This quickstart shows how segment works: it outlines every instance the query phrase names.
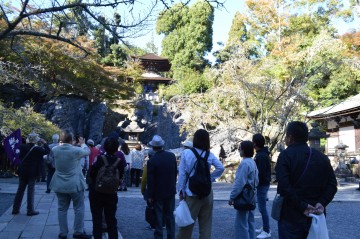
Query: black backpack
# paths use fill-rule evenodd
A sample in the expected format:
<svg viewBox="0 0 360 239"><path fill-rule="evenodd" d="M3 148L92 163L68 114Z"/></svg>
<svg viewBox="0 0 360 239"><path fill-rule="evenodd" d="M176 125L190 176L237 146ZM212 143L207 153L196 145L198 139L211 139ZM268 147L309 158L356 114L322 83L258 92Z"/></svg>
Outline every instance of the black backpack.
<svg viewBox="0 0 360 239"><path fill-rule="evenodd" d="M212 183L211 182L209 165L207 161L209 155L209 151L207 151L204 158L202 158L194 148L191 148L192 152L193 152L197 159L192 169L189 174L190 175L193 170L195 169L195 170L194 174L190 177L188 176L189 184L189 189L201 199L202 198L207 196L210 194L211 190Z"/></svg>
<svg viewBox="0 0 360 239"><path fill-rule="evenodd" d="M101 156L104 162L104 164L99 170L96 178L95 185L95 190L98 192L106 194L112 194L116 193L120 183L119 172L117 166L121 159L117 158L116 162L110 165L107 160L106 156Z"/></svg>

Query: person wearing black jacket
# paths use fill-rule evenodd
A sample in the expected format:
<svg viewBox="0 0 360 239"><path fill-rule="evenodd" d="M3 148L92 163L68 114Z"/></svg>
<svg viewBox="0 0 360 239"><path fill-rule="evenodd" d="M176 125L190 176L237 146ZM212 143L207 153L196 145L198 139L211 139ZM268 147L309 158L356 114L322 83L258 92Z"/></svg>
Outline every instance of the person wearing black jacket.
<svg viewBox="0 0 360 239"><path fill-rule="evenodd" d="M106 194L95 191L95 184L97 175L100 169L104 165L104 161L103 157L105 157L109 165L113 164L117 161L118 157L116 155L119 147L119 143L117 139L113 137L108 137L104 143L104 148L107 154L98 156L96 162L92 165L89 173L91 178L91 181L89 185L89 193L90 207L92 215L93 225L93 237L96 239L102 239L102 222L103 212L104 212L106 224L107 224L108 238L111 239L117 239L118 235L116 214L118 199L116 190L113 194ZM119 172L119 180L123 177L124 171L125 166L126 168L126 162L124 158L119 158L120 161L117 164L117 168Z"/></svg>
<svg viewBox="0 0 360 239"><path fill-rule="evenodd" d="M308 147L307 143L308 139L308 129L305 123L297 121L293 121L288 124L286 131L285 142L288 147L283 151L279 155L275 169L278 183L277 192L284 197L284 202L282 207L280 219L278 222L279 239L305 239L308 235L312 220L309 213L318 214L326 213L325 208L333 199L337 191L337 181L328 157L322 153L314 149Z"/></svg>
<svg viewBox="0 0 360 239"><path fill-rule="evenodd" d="M19 214L21 204L26 187L27 187L27 215L30 216L38 215L40 213L34 210L34 200L35 184L37 179L41 172L41 168L43 163L43 156L49 153L50 149L47 144L45 140L40 138L38 134L34 133L30 133L27 139L28 143L20 146L20 156L21 162L19 166L19 185L14 200L12 214L14 215ZM43 146L38 146L37 144L40 140Z"/></svg>
<svg viewBox="0 0 360 239"><path fill-rule="evenodd" d="M259 183L257 189L257 198L258 208L261 214L262 218L263 225L262 229L257 229L256 232L260 233L256 238L270 238L271 234L269 222L269 217L266 205L269 190L270 186L271 176L270 153L267 147L264 147L265 143L265 138L260 134L254 134L252 140L256 153L254 159L258 169Z"/></svg>
<svg viewBox="0 0 360 239"><path fill-rule="evenodd" d="M155 135L149 143L155 153L149 160L147 164L147 178L148 200L149 204L153 204L155 208L156 220L154 238L157 239L163 238L163 230L162 226L163 222L163 217L165 222L167 231L167 239L175 239L175 221L173 213L175 208L176 181L177 173L177 164L175 155L162 149L165 143L159 135Z"/></svg>

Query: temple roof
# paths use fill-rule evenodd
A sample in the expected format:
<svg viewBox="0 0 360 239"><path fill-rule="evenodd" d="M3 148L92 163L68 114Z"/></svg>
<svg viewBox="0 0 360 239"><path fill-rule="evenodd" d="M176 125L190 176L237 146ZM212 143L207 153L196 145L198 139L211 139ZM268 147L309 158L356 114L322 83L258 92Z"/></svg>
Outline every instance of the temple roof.
<svg viewBox="0 0 360 239"><path fill-rule="evenodd" d="M140 60L141 64L145 69L145 70L163 72L167 72L170 70L171 66L171 65L168 59L166 58L161 57L152 53L151 53L140 56L132 56L132 58Z"/></svg>
<svg viewBox="0 0 360 239"><path fill-rule="evenodd" d="M136 121L131 121L131 123L125 128L122 130L125 132L140 133L144 131L144 128L140 128Z"/></svg>
<svg viewBox="0 0 360 239"><path fill-rule="evenodd" d="M168 61L168 59L166 58L164 58L154 54L155 53L151 53L147 54L140 56L135 57L138 58L142 60L163 60Z"/></svg>
<svg viewBox="0 0 360 239"><path fill-rule="evenodd" d="M338 116L347 115L353 113L355 113L360 112L360 94L356 95L348 98L344 101L338 104L328 107L320 109L310 112L307 116L308 118L317 119L330 118Z"/></svg>

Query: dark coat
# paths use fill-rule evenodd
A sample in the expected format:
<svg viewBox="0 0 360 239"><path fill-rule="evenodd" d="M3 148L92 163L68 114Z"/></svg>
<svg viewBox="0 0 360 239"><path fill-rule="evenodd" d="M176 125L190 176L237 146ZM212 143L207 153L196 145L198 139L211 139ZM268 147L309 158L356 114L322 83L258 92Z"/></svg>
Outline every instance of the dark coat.
<svg viewBox="0 0 360 239"><path fill-rule="evenodd" d="M270 151L269 153L268 148L265 147L256 151L256 154L254 158L255 161L258 169L259 174L259 182L258 186L268 186L270 185L271 177L271 166L270 162L271 160L269 154L270 156Z"/></svg>
<svg viewBox="0 0 360 239"><path fill-rule="evenodd" d="M175 196L176 192L177 163L175 155L173 153L162 150L156 152L154 156L148 161L147 166L147 186L149 198L155 200L159 200L170 199Z"/></svg>
<svg viewBox="0 0 360 239"><path fill-rule="evenodd" d="M41 171L41 168L44 161L43 156L49 153L50 149L46 143L42 146L35 146L29 154L28 153L33 146L34 146L33 142L28 144L22 145L20 147L20 152L19 157L21 160L21 162L19 166L19 175L21 178L25 178L27 179L32 178L36 178L40 175ZM23 158L28 154L28 156L25 159Z"/></svg>
<svg viewBox="0 0 360 239"><path fill-rule="evenodd" d="M279 155L275 169L278 183L277 192L284 196L285 198L281 214L281 219L292 223L311 222L311 218L305 216L303 213L306 209L308 204L315 206L319 202L325 207L331 202L337 191L337 181L333 169L327 156L320 152L312 148L312 155L305 173L303 174L309 157L310 149L306 143L297 143L289 146L283 151Z"/></svg>

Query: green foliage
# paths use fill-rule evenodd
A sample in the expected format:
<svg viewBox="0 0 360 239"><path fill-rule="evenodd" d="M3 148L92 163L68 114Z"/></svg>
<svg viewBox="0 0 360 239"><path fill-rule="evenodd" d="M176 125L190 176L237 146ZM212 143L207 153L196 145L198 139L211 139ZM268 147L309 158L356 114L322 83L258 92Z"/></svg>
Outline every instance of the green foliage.
<svg viewBox="0 0 360 239"><path fill-rule="evenodd" d="M35 112L33 110L31 107L23 107L19 109L15 109L11 107L10 108L4 107L0 101L0 121L1 125L0 132L2 135L6 136L16 129L21 128L22 134L23 136L27 136L29 133L34 132L38 133L43 138L48 141L50 141L53 134L55 133L59 133L60 129L49 121L45 119L43 115Z"/></svg>
<svg viewBox="0 0 360 239"><path fill-rule="evenodd" d="M123 67L126 60L127 60L128 57L127 50L123 48L125 47L122 45L114 44L110 46L111 52L110 54L109 54L101 60L101 63L107 65L112 66Z"/></svg>
<svg viewBox="0 0 360 239"><path fill-rule="evenodd" d="M210 52L212 47L212 25L214 18L214 10L212 6L203 1L197 1L193 6L189 7L182 4L177 4L170 8L160 13L159 17L158 17L156 29L158 34L164 34L165 36L162 43L162 55L168 57L173 67L175 73L181 67L185 67L201 71L209 64L204 58L206 52Z"/></svg>
<svg viewBox="0 0 360 239"><path fill-rule="evenodd" d="M90 100L101 101L106 101L111 105L114 101L131 93L131 88L122 84L125 80L126 72L120 69L114 70L108 70L96 63L96 57L90 56L84 59L78 56L82 54L78 49L61 43L48 40L39 40L30 37L23 45L24 49L23 57L33 66L38 66L41 70L41 74L37 75L27 75L25 78L28 83L42 94L50 98L62 94L72 94L81 95ZM12 55L1 55L4 61L11 61L20 64L22 59L16 58ZM78 40L86 43L87 39L85 38L79 38ZM91 47L92 42L87 42Z"/></svg>
<svg viewBox="0 0 360 239"><path fill-rule="evenodd" d="M178 79L176 83L173 84L166 88L164 92L165 96L166 99L170 99L172 96L177 95L188 95L194 93L202 93L207 91L211 86L211 79L207 78L205 74L196 71L188 68L183 67L181 70L177 71L177 75L173 76Z"/></svg>

